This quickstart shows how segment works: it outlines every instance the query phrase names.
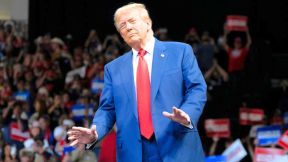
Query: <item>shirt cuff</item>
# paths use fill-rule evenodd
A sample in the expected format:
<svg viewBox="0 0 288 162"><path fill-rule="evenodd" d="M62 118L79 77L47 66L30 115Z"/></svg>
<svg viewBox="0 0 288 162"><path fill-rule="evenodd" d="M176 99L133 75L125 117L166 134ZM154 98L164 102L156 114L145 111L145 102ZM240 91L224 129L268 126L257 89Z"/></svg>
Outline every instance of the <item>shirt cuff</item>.
<svg viewBox="0 0 288 162"><path fill-rule="evenodd" d="M95 141L89 144L86 144L85 147L86 150L93 149L90 147L92 147L96 144L97 140L95 140Z"/></svg>
<svg viewBox="0 0 288 162"><path fill-rule="evenodd" d="M187 121L189 121L189 123L187 124L179 123L182 125L188 128L193 129L193 126L191 121L189 115L186 116Z"/></svg>

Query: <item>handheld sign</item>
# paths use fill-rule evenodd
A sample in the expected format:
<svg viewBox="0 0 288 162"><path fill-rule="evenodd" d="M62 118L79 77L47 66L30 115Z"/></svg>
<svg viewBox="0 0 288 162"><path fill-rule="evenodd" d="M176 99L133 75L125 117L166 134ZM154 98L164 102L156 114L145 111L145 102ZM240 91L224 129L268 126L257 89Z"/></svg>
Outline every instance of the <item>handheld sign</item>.
<svg viewBox="0 0 288 162"><path fill-rule="evenodd" d="M266 148L256 147L255 150L254 162L288 162L286 161L287 157L285 155L285 151L281 149L273 148Z"/></svg>
<svg viewBox="0 0 288 162"><path fill-rule="evenodd" d="M233 31L246 31L248 29L247 24L248 18L247 16L237 15L228 15L226 18L226 24L225 28L228 30Z"/></svg>
<svg viewBox="0 0 288 162"><path fill-rule="evenodd" d="M208 137L216 137L229 138L231 133L230 130L230 120L228 118L225 118L221 119L209 119L205 120L205 126L206 132Z"/></svg>
<svg viewBox="0 0 288 162"><path fill-rule="evenodd" d="M236 140L224 151L222 155L226 156L227 160L227 162L238 162L244 158L247 154L246 150L245 149L240 140L241 139L238 139Z"/></svg>
<svg viewBox="0 0 288 162"><path fill-rule="evenodd" d="M281 135L281 127L278 125L274 125L270 126L266 126L257 128L256 137L258 141L258 146L265 146L273 144L276 144Z"/></svg>

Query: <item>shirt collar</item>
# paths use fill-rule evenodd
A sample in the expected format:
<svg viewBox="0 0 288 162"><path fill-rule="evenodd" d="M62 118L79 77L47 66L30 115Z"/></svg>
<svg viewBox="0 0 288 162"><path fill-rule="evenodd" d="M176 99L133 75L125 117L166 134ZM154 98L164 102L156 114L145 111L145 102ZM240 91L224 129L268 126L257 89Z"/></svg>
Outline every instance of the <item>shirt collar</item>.
<svg viewBox="0 0 288 162"><path fill-rule="evenodd" d="M145 51L147 51L147 54L153 54L154 47L155 43L155 39L153 36L153 38L149 40L144 48ZM133 48L132 49L133 55L136 56L138 55L138 51Z"/></svg>

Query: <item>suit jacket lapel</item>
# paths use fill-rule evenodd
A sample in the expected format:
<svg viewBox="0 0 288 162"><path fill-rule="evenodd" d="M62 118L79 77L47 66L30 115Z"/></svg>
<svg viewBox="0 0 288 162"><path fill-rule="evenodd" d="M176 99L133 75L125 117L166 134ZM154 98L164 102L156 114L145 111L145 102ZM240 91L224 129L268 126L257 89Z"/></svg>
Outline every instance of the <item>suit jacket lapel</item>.
<svg viewBox="0 0 288 162"><path fill-rule="evenodd" d="M166 52L165 54L165 48L163 44L159 41L156 38L153 54L152 70L151 79L151 102L153 102L155 98L158 91L162 75L164 71L165 67L166 57L167 59L168 55ZM124 87L125 91L133 109L133 113L138 121L138 115L135 90L133 70L133 69L132 61L133 57L132 49L127 56L126 60L121 68L121 77L124 84L125 82Z"/></svg>
<svg viewBox="0 0 288 162"><path fill-rule="evenodd" d="M132 49L128 54L125 61L123 62L122 67L118 67L121 69L121 77L124 84L123 87L127 95L127 98L131 101L128 103L132 104L130 106L133 108L134 114L138 121L137 107L136 100L135 88L134 81L133 67L132 62L133 56ZM127 106L129 106L128 104Z"/></svg>
<svg viewBox="0 0 288 162"><path fill-rule="evenodd" d="M169 54L165 53L165 48L163 44L159 41L156 38L155 45L153 55L152 71L151 80L151 88L152 96L151 101L153 102L155 98L158 91L162 75L164 71L165 67L166 57L167 59L168 55Z"/></svg>

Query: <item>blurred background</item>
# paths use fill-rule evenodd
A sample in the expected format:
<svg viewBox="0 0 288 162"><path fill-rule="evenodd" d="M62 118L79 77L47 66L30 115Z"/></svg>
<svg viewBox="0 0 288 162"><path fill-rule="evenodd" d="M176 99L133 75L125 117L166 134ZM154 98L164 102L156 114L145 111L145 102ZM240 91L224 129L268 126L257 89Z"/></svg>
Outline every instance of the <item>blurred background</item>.
<svg viewBox="0 0 288 162"><path fill-rule="evenodd" d="M103 85L103 68L105 64L118 57L130 49L123 41L115 29L113 19L115 9L131 1L94 0L0 0L0 124L1 128L0 137L0 161L84 161L115 161L115 154L116 126L99 144L95 151L83 151L67 146L66 133L69 128L74 125L89 127L94 113L97 109L99 98ZM152 19L155 37L164 41L179 41L189 43L192 47L200 68L206 80L208 87L208 100L198 126L205 153L207 157L206 161L260 161L261 157L271 155L278 158L270 161L285 161L288 148L288 132L286 132L288 121L288 95L287 91L288 81L288 16L288 1L232 0L210 1L206 0L196 1L153 1L143 0L138 2L144 3L149 11Z"/></svg>

